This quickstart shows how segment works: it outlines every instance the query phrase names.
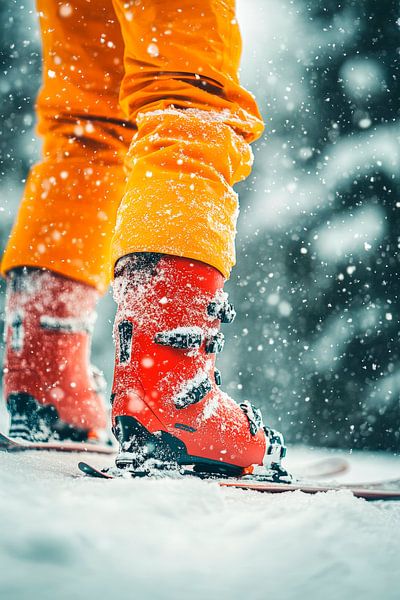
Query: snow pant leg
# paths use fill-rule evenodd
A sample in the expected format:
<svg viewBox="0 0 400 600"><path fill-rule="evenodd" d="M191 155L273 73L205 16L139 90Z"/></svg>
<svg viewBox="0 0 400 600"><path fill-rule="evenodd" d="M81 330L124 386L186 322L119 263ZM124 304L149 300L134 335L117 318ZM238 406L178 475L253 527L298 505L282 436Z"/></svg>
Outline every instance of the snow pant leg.
<svg viewBox="0 0 400 600"><path fill-rule="evenodd" d="M37 8L39 13L43 45L43 84L37 100L38 130L43 139L43 157L41 162L33 167L29 176L20 208L1 266L1 274L21 265L46 268L96 287L101 293L107 288L110 277L110 245L117 211L124 189L123 161L135 127L125 119L119 106L118 96L123 73L123 43L120 27L110 0L71 0L64 2L53 0L37 0Z"/></svg>
<svg viewBox="0 0 400 600"><path fill-rule="evenodd" d="M133 138L126 162L128 177L126 189L119 209L111 253L113 265L121 257L129 253L147 251L171 254L199 260L216 267L227 277L234 263L234 243L238 203L232 186L250 173L252 157L249 143L261 135L263 124L253 97L241 87L238 78L241 40L235 16L235 1L229 0L113 0L125 43L125 73L120 93L121 106L126 116L138 129Z"/></svg>

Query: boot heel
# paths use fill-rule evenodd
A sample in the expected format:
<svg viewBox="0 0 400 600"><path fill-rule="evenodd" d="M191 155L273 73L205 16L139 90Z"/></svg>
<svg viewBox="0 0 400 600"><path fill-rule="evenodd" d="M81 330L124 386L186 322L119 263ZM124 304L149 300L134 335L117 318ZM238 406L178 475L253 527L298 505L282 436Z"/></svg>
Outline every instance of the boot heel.
<svg viewBox="0 0 400 600"><path fill-rule="evenodd" d="M88 431L76 428L62 421L59 417L56 408L52 405L40 405L35 398L26 392L10 393L7 398L7 408L11 418L9 433L9 437L19 438L30 442L67 441L82 442L88 440Z"/></svg>
<svg viewBox="0 0 400 600"><path fill-rule="evenodd" d="M116 459L116 466L119 468L130 468L135 469L141 467L146 461L151 460L157 461L160 467L175 464L185 464L185 460L188 456L185 444L176 437L164 431L159 431L153 434L148 431L137 419L131 416L119 416L115 418L115 425L113 432L120 445L120 451Z"/></svg>

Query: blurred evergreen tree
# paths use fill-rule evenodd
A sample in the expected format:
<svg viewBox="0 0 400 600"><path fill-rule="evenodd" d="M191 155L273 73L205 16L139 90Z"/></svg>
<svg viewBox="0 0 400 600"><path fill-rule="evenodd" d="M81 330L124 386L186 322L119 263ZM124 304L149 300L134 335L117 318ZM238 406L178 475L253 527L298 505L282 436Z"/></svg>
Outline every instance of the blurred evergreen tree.
<svg viewBox="0 0 400 600"><path fill-rule="evenodd" d="M260 400L273 423L282 427L289 440L342 447L399 449L400 395L399 319L400 311L399 255L400 225L399 169L400 165L399 82L400 23L397 3L391 0L339 3L331 1L292 2L317 40L311 52L298 55L305 78L292 84L307 87L306 97L287 118L267 125L268 140L261 143L252 183L242 187L254 191L263 179L263 169L274 169L273 157L264 158L275 151L274 137L282 141L276 157L279 163L289 162L291 176L282 205L283 223L278 219L274 226L258 225L251 236L241 235L236 284L231 288L241 316L236 324L237 352L235 363L240 375L231 387L239 387L236 396ZM265 221L268 217L268 204L279 194L273 175L266 179L272 186L264 202ZM275 99L267 84L265 91L273 116Z"/></svg>
<svg viewBox="0 0 400 600"><path fill-rule="evenodd" d="M38 143L34 134L34 102L40 82L41 65L40 56L40 46L33 3L29 0L23 2L11 1L0 3L0 20L2 24L0 32L0 94L1 98L0 111L1 126L0 131L0 183L2 194L0 202L0 252L2 252L16 206L16 202L30 166L37 160Z"/></svg>
<svg viewBox="0 0 400 600"><path fill-rule="evenodd" d="M34 121L34 102L40 82L41 65L40 58L40 45L37 34L36 18L33 14L33 9L29 9L31 2L26 6L16 1L0 3L0 17L2 24L0 32L0 59L1 63L0 86L2 102L1 109L2 126L1 130L0 155L0 160L2 175L12 173L21 178L25 176L29 167L32 163L32 157L26 153L16 153L20 148L16 137L32 132L32 128Z"/></svg>
<svg viewBox="0 0 400 600"><path fill-rule="evenodd" d="M40 47L33 2L29 0L22 1L10 0L6 2L0 2L0 94L0 118L1 122L0 133L0 257L5 246L25 179L30 166L37 160L38 144L34 134L34 102L40 82L41 65L40 60ZM5 282L0 279L0 364L2 359L2 333L4 325L2 312L4 297Z"/></svg>

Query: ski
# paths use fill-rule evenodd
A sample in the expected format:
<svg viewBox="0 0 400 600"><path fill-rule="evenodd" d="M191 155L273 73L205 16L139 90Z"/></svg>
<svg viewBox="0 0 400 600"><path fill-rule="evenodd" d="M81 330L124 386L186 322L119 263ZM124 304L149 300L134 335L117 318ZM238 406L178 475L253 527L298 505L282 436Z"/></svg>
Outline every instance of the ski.
<svg viewBox="0 0 400 600"><path fill-rule="evenodd" d="M304 493L313 494L324 492L347 490L351 492L355 497L371 501L378 500L400 500L400 481L396 480L397 485L395 489L388 489L389 481L382 481L379 488L377 483L371 484L336 484L336 483L324 485L307 482L282 483L278 483L238 479L240 480L219 481L220 487L228 487L245 490L269 493L278 493L300 491ZM393 480L389 483L393 484Z"/></svg>
<svg viewBox="0 0 400 600"><path fill-rule="evenodd" d="M58 441L48 442L32 442L21 439L12 438L0 432L0 451L9 452L34 451L46 451L69 452L82 452L104 454L113 454L117 451L112 445L91 443L89 442Z"/></svg>
<svg viewBox="0 0 400 600"><path fill-rule="evenodd" d="M343 484L333 483L327 484L313 483L309 481L299 481L291 483L276 483L267 481L263 481L253 476L248 476L244 479L210 479L216 481L220 487L230 487L238 489L268 493L278 493L299 491L310 494L314 494L324 492L345 490L349 491L356 497L371 501L376 500L400 500L400 479L384 480L380 482L368 483L359 483ZM86 475L94 478L109 479L114 479L120 477L114 469L105 470L101 470L85 462L80 462L78 466L81 471ZM179 473L184 477L185 475L196 476L192 471L186 470ZM126 475L134 477L147 475L145 473L135 474L127 472Z"/></svg>
<svg viewBox="0 0 400 600"><path fill-rule="evenodd" d="M307 464L299 470L299 476L303 479L318 479L336 476L347 472L349 468L349 464L347 460L339 457L327 457ZM113 478L113 476L107 477L107 470L99 470L83 462L79 464L80 470L86 474L103 478ZM188 473L193 474L189 470Z"/></svg>

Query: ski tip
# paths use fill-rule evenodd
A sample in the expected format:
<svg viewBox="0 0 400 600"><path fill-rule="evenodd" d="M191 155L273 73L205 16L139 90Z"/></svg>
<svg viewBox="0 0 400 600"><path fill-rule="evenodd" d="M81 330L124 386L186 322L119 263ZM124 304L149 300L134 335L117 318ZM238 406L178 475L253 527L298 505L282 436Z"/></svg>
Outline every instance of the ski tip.
<svg viewBox="0 0 400 600"><path fill-rule="evenodd" d="M85 462L81 461L78 464L78 466L79 470L85 474L91 477L105 479L113 479L113 477L105 472L100 470Z"/></svg>
<svg viewBox="0 0 400 600"><path fill-rule="evenodd" d="M86 472L86 471L89 466L88 464L82 461L79 461L78 466L78 467L81 471Z"/></svg>
<svg viewBox="0 0 400 600"><path fill-rule="evenodd" d="M93 475L94 469L92 466L87 463L83 461L79 461L78 466L79 470L88 475Z"/></svg>

